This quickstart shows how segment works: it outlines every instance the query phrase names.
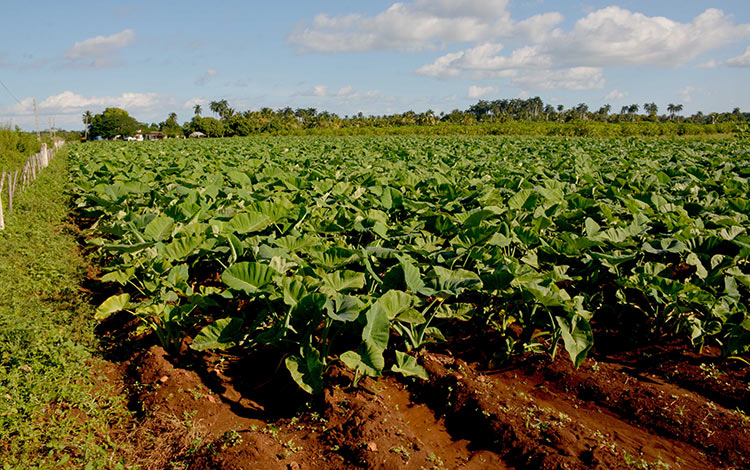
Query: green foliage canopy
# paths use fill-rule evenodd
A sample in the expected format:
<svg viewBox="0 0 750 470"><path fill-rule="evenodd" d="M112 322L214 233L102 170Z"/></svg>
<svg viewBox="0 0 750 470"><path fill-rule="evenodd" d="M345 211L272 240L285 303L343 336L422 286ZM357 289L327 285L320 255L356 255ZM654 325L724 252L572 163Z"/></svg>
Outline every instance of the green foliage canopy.
<svg viewBox="0 0 750 470"><path fill-rule="evenodd" d="M129 115L127 111L119 108L112 107L106 109L101 113L94 116L90 125L90 134L92 138L101 137L107 139L114 137L118 135L125 136L133 136L143 126L135 119Z"/></svg>

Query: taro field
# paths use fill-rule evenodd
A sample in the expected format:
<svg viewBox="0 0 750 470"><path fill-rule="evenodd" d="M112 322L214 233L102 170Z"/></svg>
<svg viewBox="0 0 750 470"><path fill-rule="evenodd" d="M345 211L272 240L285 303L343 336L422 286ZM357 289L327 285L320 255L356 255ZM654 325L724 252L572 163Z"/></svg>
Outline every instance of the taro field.
<svg viewBox="0 0 750 470"><path fill-rule="evenodd" d="M106 299L97 310L99 320L127 312L139 321L139 333L151 331L167 352L203 351L240 356L262 351L279 362L278 373L288 375L303 390L314 395L322 391L333 365L350 371L354 385L366 377L429 377L422 355L426 351L466 350L471 342L493 368L517 357L540 355L580 364L591 354L666 341L697 352L711 346L722 357L746 361L750 340L750 221L750 145L738 140L692 140L414 137L314 138L287 137L175 141L152 143L89 143L71 148L73 211L100 268L99 285Z"/></svg>

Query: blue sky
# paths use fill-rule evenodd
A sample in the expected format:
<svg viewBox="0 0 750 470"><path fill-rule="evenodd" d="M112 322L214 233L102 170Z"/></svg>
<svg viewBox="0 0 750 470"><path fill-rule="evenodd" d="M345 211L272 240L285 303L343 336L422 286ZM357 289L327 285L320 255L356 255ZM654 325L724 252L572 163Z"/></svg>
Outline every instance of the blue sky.
<svg viewBox="0 0 750 470"><path fill-rule="evenodd" d="M0 22L0 79L8 90L0 86L0 124L17 124L26 129L34 128L32 98L37 98L42 129L53 119L58 128L82 129L80 114L87 109L96 113L111 105L121 107L142 122L159 122L175 111L181 122L191 119L193 105L200 102L206 111L210 100L226 99L235 110L285 107L313 107L345 115L354 113L379 114L432 109L437 112L464 109L479 100L539 96L546 102L568 106L584 102L594 109L608 102L615 111L630 103L656 102L664 112L668 103L683 103L684 113L741 110L750 111L750 8L749 0L705 1L685 0L539 1L493 0L317 1L290 0L273 2L234 1L198 2L107 2L99 1L10 1Z"/></svg>

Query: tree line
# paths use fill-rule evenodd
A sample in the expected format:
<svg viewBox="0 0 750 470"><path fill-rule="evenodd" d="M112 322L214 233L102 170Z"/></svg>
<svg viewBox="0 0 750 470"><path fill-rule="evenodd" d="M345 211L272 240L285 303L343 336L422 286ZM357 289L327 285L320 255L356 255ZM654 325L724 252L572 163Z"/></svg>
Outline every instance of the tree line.
<svg viewBox="0 0 750 470"><path fill-rule="evenodd" d="M731 112L705 114L701 112L682 117L683 104L670 103L665 107L666 113L659 113L660 109L655 102L625 105L616 113L609 104L592 111L585 102L566 109L563 105L546 104L538 97L524 99L481 100L467 109L436 113L431 110L420 112L409 111L388 115L365 115L361 113L343 116L313 108L294 108L288 107L276 109L265 107L258 110L237 111L224 99L210 102L208 107L213 116L204 116L202 104L194 105L192 119L180 125L176 113L170 113L163 122L147 124L139 122L124 110L117 108L107 108L102 113L93 115L87 110L82 117L86 127L86 138L108 138L133 135L137 132L159 131L170 137L187 136L197 131L211 137L290 133L302 131L350 130L352 134L362 129L390 129L408 126L484 126L491 124L519 122L558 123L675 123L701 125L744 122L750 120L750 113L742 113L738 107Z"/></svg>

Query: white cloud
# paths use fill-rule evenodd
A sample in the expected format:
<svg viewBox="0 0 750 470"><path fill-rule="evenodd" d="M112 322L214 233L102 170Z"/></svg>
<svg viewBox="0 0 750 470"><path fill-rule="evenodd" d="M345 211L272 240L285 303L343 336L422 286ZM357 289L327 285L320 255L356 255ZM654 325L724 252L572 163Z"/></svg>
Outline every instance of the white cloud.
<svg viewBox="0 0 750 470"><path fill-rule="evenodd" d="M354 100L363 98L366 99L372 99L381 95L381 92L377 90L370 90L363 93L355 91L353 87L348 85L340 88L334 92L330 91L328 86L324 85L315 85L312 89L302 92L293 94L293 96L298 96L322 98L341 99Z"/></svg>
<svg viewBox="0 0 750 470"><path fill-rule="evenodd" d="M95 68L100 68L118 64L117 55L120 49L131 44L135 41L135 32L130 29L126 29L118 33L107 36L98 36L76 43L64 54L65 58L69 59L76 64L84 63L88 66Z"/></svg>
<svg viewBox="0 0 750 470"><path fill-rule="evenodd" d="M535 16L519 23L512 20L507 8L508 0L416 0L411 3L395 3L383 12L371 17L356 14L333 16L318 14L307 24L301 23L288 35L287 40L298 47L299 53L322 52L338 53L383 50L416 51L444 44L467 42L479 42L498 37L528 36L542 33L562 21L562 16L556 13Z"/></svg>
<svg viewBox="0 0 750 470"><path fill-rule="evenodd" d="M735 42L740 38L750 36L750 24L735 25L731 17L720 10L711 8L694 18L691 23L680 23L664 17L651 17L615 6L597 10L577 21L571 32L556 31L545 44L547 51L563 62L569 65L608 66L639 66L643 65L674 66L685 64L703 52Z"/></svg>
<svg viewBox="0 0 750 470"><path fill-rule="evenodd" d="M316 85L318 86L314 86L312 92L310 93L312 96L316 96L320 97L327 96L328 92L328 87L323 85Z"/></svg>
<svg viewBox="0 0 750 470"><path fill-rule="evenodd" d="M612 100L614 101L623 99L627 97L628 96L628 92L623 92L619 90L615 89L604 96L605 101L606 100Z"/></svg>
<svg viewBox="0 0 750 470"><path fill-rule="evenodd" d="M511 77L510 85L544 89L563 88L575 90L598 89L604 86L603 68L618 66L677 66L685 64L703 52L734 42L743 37L750 36L750 24L736 25L730 16L717 9L708 9L688 23L681 23L662 17L651 17L617 7L610 7L593 11L577 21L570 32L554 27L560 22L555 16L547 17L542 15L514 24L515 30L526 26L533 44L522 46L502 56L503 44L487 41L464 50L448 53L417 69L417 74L442 78L451 78L469 74L476 79L495 77ZM746 53L733 59L733 65L750 64L750 47ZM711 61L701 66L714 68L718 63Z"/></svg>
<svg viewBox="0 0 750 470"><path fill-rule="evenodd" d="M680 22L664 17L646 15L615 6L593 10L578 20L567 31L560 27L564 18L560 13L548 12L520 20L512 18L508 10L508 0L415 0L394 3L387 9L371 16L356 14L333 16L319 14L310 21L299 25L286 38L300 53L321 52L334 53L379 50L418 51L457 44L463 49L446 53L416 70L416 74L446 79L469 75L475 79L510 78L511 84L526 84L543 89L556 85L569 89L601 88L604 84L603 67L638 66L672 67L686 64L704 52L733 43L750 35L750 24L736 24L731 16L718 9L709 8L689 22ZM744 55L731 60L737 65L745 63ZM708 62L706 66L719 65Z"/></svg>
<svg viewBox="0 0 750 470"><path fill-rule="evenodd" d="M138 93L132 92L124 93L118 96L92 96L88 97L69 91L65 91L59 94L48 97L38 102L39 113L48 115L74 113L87 109L94 111L108 107L116 107L128 109L151 109L165 102L157 93ZM9 114L19 116L33 114L32 98L25 98L20 103L9 108Z"/></svg>
<svg viewBox="0 0 750 470"><path fill-rule="evenodd" d="M200 76L195 80L195 84L198 86L202 86L209 82L210 80L218 74L218 71L214 69L208 69L205 73Z"/></svg>
<svg viewBox="0 0 750 470"><path fill-rule="evenodd" d="M743 54L741 54L733 58L728 59L726 63L730 66L735 67L750 67L750 46L748 46Z"/></svg>
<svg viewBox="0 0 750 470"><path fill-rule="evenodd" d="M209 100L205 98L201 97L193 97L183 103L182 107L185 108L193 109L197 104L201 105L202 108L206 106L209 102Z"/></svg>
<svg viewBox="0 0 750 470"><path fill-rule="evenodd" d="M712 59L708 61L697 65L698 68L707 69L712 69L717 68L720 64L721 66L721 62Z"/></svg>
<svg viewBox="0 0 750 470"><path fill-rule="evenodd" d="M352 86L346 86L341 88L336 92L335 96L340 97L351 97L355 95L354 91Z"/></svg>
<svg viewBox="0 0 750 470"><path fill-rule="evenodd" d="M682 101L688 103L692 101L692 96L695 91L698 91L692 86L687 86L682 89L681 89L679 93L681 97Z"/></svg>
<svg viewBox="0 0 750 470"><path fill-rule="evenodd" d="M538 46L529 46L516 49L508 56L501 56L497 54L503 49L503 45L498 43L485 43L463 51L444 55L431 64L420 67L417 71L418 74L443 78L459 76L462 72L473 72L478 78L497 77L506 77L515 75L518 69L539 68L546 68L553 65L552 58L541 53Z"/></svg>
<svg viewBox="0 0 750 470"><path fill-rule="evenodd" d="M511 80L511 85L517 87L524 89L543 90L564 89L571 90L583 90L600 89L604 87L605 83L602 69L594 67L574 67L567 69L562 69L538 71L534 72L526 72L516 77Z"/></svg>
<svg viewBox="0 0 750 470"><path fill-rule="evenodd" d="M482 87L474 85L471 85L468 90L468 97L473 99L477 99L485 96L495 94L499 91L497 87L491 86Z"/></svg>

